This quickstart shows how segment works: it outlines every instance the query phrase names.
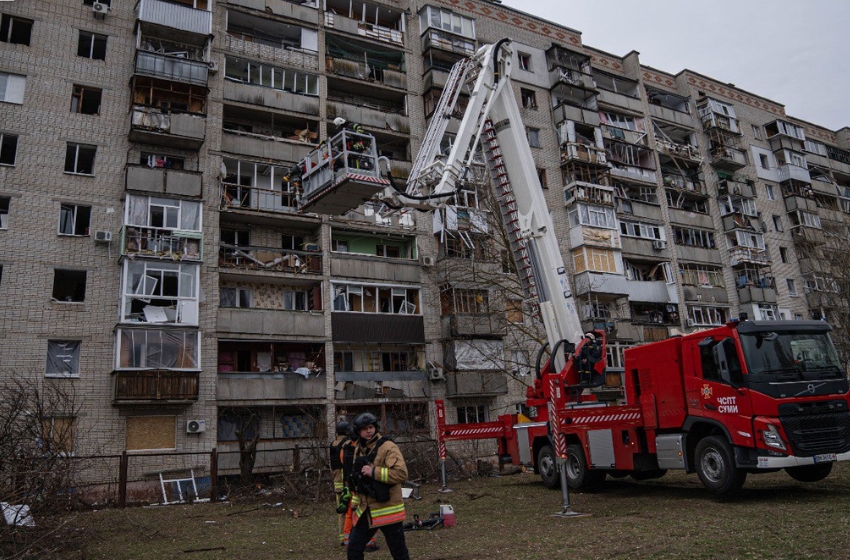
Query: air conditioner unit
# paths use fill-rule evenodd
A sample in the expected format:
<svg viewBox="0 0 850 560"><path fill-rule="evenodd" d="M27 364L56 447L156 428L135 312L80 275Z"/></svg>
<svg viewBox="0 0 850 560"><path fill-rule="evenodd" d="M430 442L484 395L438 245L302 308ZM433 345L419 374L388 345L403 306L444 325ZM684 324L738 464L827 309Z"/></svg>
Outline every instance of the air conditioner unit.
<svg viewBox="0 0 850 560"><path fill-rule="evenodd" d="M106 4L95 1L92 5L92 10L95 18L99 18L103 19L110 9L110 7Z"/></svg>
<svg viewBox="0 0 850 560"><path fill-rule="evenodd" d="M652 245L653 249L657 250L661 250L666 249L666 241L664 240L653 240Z"/></svg>
<svg viewBox="0 0 850 560"><path fill-rule="evenodd" d="M97 243L110 243L112 239L112 234L110 231L106 231L96 230L94 233L94 241Z"/></svg>
<svg viewBox="0 0 850 560"><path fill-rule="evenodd" d="M695 324L693 319L689 318L687 320L687 326L689 327L693 327L694 325Z"/></svg>
<svg viewBox="0 0 850 560"><path fill-rule="evenodd" d="M205 420L201 419L194 419L192 420L188 420L186 426L186 430L187 434L193 434L202 433L206 431L206 425Z"/></svg>
<svg viewBox="0 0 850 560"><path fill-rule="evenodd" d="M427 267L433 266L435 262L435 260L433 256L426 255L422 255L419 260L421 265Z"/></svg>
<svg viewBox="0 0 850 560"><path fill-rule="evenodd" d="M219 69L218 62L216 61L210 61L209 63L208 61L209 71L211 73L217 73Z"/></svg>
<svg viewBox="0 0 850 560"><path fill-rule="evenodd" d="M429 377L431 381L445 380L445 374L444 369L433 362L429 361L427 364L426 372L427 370Z"/></svg>

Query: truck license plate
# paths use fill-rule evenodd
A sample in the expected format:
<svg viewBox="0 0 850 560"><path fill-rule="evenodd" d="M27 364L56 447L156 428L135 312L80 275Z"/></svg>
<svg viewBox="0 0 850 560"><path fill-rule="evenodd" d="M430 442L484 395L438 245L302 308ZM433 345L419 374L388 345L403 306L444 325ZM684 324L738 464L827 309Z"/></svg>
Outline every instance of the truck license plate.
<svg viewBox="0 0 850 560"><path fill-rule="evenodd" d="M824 454L815 455L814 460L815 463L833 462L837 460L836 453L828 453Z"/></svg>

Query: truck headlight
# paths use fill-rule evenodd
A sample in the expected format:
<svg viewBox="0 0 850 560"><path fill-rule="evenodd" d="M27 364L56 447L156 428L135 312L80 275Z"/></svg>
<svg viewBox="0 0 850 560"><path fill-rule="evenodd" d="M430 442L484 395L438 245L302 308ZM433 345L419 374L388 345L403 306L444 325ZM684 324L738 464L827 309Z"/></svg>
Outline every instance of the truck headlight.
<svg viewBox="0 0 850 560"><path fill-rule="evenodd" d="M768 423L767 429L762 431L763 438L765 443L768 447L779 449L785 451L786 447L778 431L774 425Z"/></svg>

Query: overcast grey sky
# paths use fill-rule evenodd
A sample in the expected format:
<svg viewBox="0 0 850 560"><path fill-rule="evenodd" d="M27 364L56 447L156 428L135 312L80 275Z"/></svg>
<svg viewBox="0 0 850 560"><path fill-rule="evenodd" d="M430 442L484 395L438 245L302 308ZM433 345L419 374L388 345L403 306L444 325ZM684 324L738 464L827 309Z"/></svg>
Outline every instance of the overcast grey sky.
<svg viewBox="0 0 850 560"><path fill-rule="evenodd" d="M835 130L850 124L850 2L843 0L709 0L701 2L686 0L596 0L577 2L569 0L502 0L504 5L556 22L581 32L584 44L621 56L632 50L640 52L640 63L675 74L687 68L783 104L787 114Z"/></svg>

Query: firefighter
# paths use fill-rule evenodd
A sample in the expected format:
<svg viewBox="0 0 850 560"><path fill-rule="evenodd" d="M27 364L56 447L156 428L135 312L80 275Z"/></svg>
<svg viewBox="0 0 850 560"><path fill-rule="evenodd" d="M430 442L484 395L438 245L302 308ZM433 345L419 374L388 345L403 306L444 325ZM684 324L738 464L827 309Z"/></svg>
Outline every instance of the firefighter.
<svg viewBox="0 0 850 560"><path fill-rule="evenodd" d="M329 455L333 478L335 498L337 509L339 515L338 524L338 531L341 545L345 545L344 525L351 497L348 489L344 481L343 466L342 460L344 449L349 442L349 426L348 422L343 420L338 422L336 428L336 437L331 444L329 450Z"/></svg>
<svg viewBox="0 0 850 560"><path fill-rule="evenodd" d="M342 117L336 117L333 122L337 129L337 132L344 130L352 132L359 134L364 134L365 130L363 128L359 123L350 122Z"/></svg>
<svg viewBox="0 0 850 560"><path fill-rule="evenodd" d="M407 468L402 454L396 444L378 434L378 421L373 414L366 412L357 416L352 425L359 436L351 477L355 492L352 499L353 519L354 525L350 535L347 560L362 560L367 543L380 528L385 538L393 560L410 560L405 539L403 525L406 515L402 497L401 483L407 478Z"/></svg>
<svg viewBox="0 0 850 560"><path fill-rule="evenodd" d="M340 458L342 465L342 473L345 486L351 491L352 485L351 473L352 473L355 454L359 437L352 424L349 430L348 440L342 448ZM350 499L346 510L343 528L343 545L348 546L351 530L353 526L353 510L351 506L351 501ZM376 538L373 536L366 545L366 552L374 551L378 549Z"/></svg>
<svg viewBox="0 0 850 560"><path fill-rule="evenodd" d="M341 117L337 117L333 121L338 131L347 131L355 134L346 135L345 139L347 152L355 152L348 157L348 168L369 170L373 169L371 158L364 156L353 154L361 154L367 151L367 141L359 135L367 134L364 129L359 123L350 122Z"/></svg>
<svg viewBox="0 0 850 560"><path fill-rule="evenodd" d="M585 341L579 353L579 363L578 367L580 376L580 381L581 385L592 386L597 381L594 367L601 359L601 344L593 333L585 333Z"/></svg>

